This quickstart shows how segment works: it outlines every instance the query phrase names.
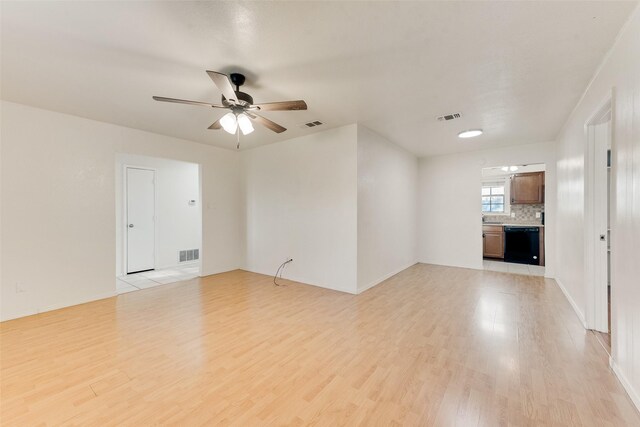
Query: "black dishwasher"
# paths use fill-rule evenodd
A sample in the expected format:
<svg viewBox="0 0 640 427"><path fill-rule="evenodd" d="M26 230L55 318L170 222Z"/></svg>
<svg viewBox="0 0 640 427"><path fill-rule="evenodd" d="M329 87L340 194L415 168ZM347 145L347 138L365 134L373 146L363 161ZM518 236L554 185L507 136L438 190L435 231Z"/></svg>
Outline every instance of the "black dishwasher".
<svg viewBox="0 0 640 427"><path fill-rule="evenodd" d="M539 265L539 227L520 227L504 226L505 240L505 246L504 261L507 262L536 265Z"/></svg>

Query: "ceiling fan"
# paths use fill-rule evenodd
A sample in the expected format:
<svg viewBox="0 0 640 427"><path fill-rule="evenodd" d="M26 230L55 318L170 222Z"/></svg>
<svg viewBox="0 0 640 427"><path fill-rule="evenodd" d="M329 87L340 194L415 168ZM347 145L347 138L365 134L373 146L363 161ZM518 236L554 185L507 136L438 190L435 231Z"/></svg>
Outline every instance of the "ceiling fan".
<svg viewBox="0 0 640 427"><path fill-rule="evenodd" d="M209 129L222 129L231 134L240 134L247 135L254 131L252 122L258 123L277 133L285 132L286 128L258 114L259 111L284 111L307 110L307 104L302 100L275 102L254 104L253 99L250 95L239 90L245 81L245 76L239 73L232 73L228 76L222 73L211 71L206 71L215 84L222 93L222 105L212 104L204 102L154 96L153 99L157 101L177 103L232 110L210 125ZM234 91L232 84L236 87Z"/></svg>

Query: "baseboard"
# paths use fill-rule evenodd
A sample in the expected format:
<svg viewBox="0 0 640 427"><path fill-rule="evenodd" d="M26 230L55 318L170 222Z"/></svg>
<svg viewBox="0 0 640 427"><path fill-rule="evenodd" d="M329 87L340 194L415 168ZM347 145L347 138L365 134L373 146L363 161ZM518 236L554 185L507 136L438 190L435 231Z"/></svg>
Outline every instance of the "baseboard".
<svg viewBox="0 0 640 427"><path fill-rule="evenodd" d="M323 285L315 283L311 280L298 276L289 276L285 274L281 279L292 281L306 285L347 293L350 294L357 294L357 292L353 292L342 288L333 287L328 285ZM249 268L245 266L246 267L241 267L242 270L253 273L269 276L273 278L274 274L273 272L264 272Z"/></svg>
<svg viewBox="0 0 640 427"><path fill-rule="evenodd" d="M415 261L399 269L393 271L373 281L366 285L361 288L359 287L356 294L360 294L373 287L379 284L388 279L414 265L419 263Z"/></svg>
<svg viewBox="0 0 640 427"><path fill-rule="evenodd" d="M2 318L1 321L6 321L25 317L39 314L61 309L96 301L116 296L118 294L114 291L106 292L88 297L80 298L76 299L71 302L61 303L48 306L34 310L30 310L23 313L17 314Z"/></svg>
<svg viewBox="0 0 640 427"><path fill-rule="evenodd" d="M418 261L416 262L421 264L450 267L467 269L478 270L484 270L484 267L482 263L479 265L474 265L476 266L471 265L451 263L446 263L430 261Z"/></svg>
<svg viewBox="0 0 640 427"><path fill-rule="evenodd" d="M611 368L615 374L625 390L638 411L640 412L640 393L637 392L620 369L620 368L612 357L609 357L609 363Z"/></svg>
<svg viewBox="0 0 640 427"><path fill-rule="evenodd" d="M585 329L588 329L586 319L584 315L575 302L562 283L558 278L552 280L554 280L557 284L572 307L578 318Z"/></svg>

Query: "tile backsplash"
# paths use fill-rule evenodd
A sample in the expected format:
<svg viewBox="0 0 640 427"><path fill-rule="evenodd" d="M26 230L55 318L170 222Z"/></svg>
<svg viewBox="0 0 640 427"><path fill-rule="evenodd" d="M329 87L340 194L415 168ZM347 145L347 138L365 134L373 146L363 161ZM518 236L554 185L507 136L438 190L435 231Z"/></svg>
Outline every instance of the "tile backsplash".
<svg viewBox="0 0 640 427"><path fill-rule="evenodd" d="M544 204L525 204L521 205L511 205L511 213L516 215L513 217L509 217L502 215L484 215L485 221L493 222L512 223L541 224L541 218L536 218L536 212L544 212Z"/></svg>

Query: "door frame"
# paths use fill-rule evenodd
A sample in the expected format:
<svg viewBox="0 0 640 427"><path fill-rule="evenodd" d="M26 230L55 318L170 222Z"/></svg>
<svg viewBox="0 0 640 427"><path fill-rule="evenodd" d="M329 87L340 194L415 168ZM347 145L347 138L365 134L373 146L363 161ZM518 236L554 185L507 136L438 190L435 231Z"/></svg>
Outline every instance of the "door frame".
<svg viewBox="0 0 640 427"><path fill-rule="evenodd" d="M595 200L594 180L595 176L595 140L592 130L595 125L604 123L605 118L610 114L611 168L611 186L608 190L610 199L609 214L613 219L615 215L615 142L613 125L614 121L614 92L612 88L591 116L584 124L585 143L584 172L584 272L586 290L586 305L585 319L587 329L603 332L609 332L608 317L608 301L606 285L604 289L596 283L594 266L597 260L596 247L598 243L596 224L598 220L594 206ZM611 289L611 300L613 300L614 286L614 276L613 265L610 265ZM615 242L614 221L610 221L611 230L608 238ZM611 307L613 319L613 303Z"/></svg>
<svg viewBox="0 0 640 427"><path fill-rule="evenodd" d="M123 189L122 193L123 197L122 204L123 208L122 215L121 227L123 247L122 254L122 275L127 275L129 270L128 265L128 182L128 169L148 170L153 172L154 192L153 198L154 202L154 220L153 224L154 244L154 263L153 270L156 266L157 254L157 227L156 227L158 218L157 207L157 172L156 168L141 166L130 164L123 164L122 175Z"/></svg>

